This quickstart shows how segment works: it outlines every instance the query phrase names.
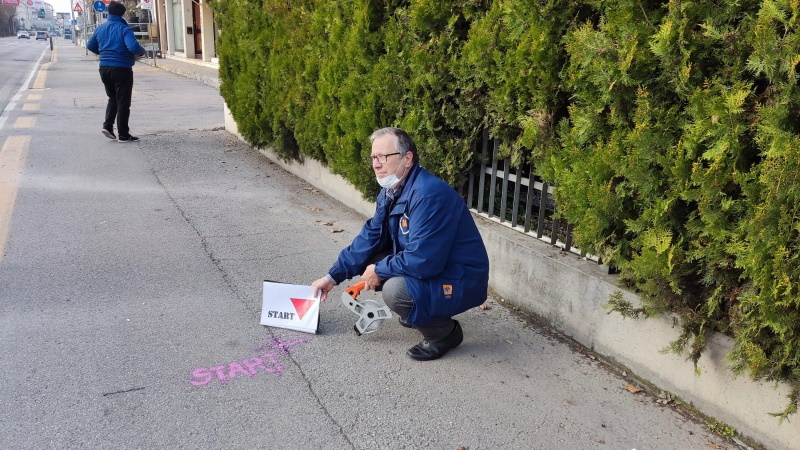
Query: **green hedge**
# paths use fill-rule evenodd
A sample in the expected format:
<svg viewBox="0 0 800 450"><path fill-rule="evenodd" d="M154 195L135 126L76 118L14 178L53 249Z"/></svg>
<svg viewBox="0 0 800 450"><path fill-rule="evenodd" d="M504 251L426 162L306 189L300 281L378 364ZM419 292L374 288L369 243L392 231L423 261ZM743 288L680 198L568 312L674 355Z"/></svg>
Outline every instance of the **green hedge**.
<svg viewBox="0 0 800 450"><path fill-rule="evenodd" d="M273 145L283 158L317 158L368 195L376 193L371 168L363 161L370 151L366 138L373 129L391 125L405 128L417 139L423 164L455 186L463 182L476 157L469 147L479 129L488 128L515 165L533 163L548 182L556 185L559 214L574 225L577 245L619 268L623 281L640 292L646 306L638 311L612 300L617 311L650 314L671 311L682 317L683 336L670 346L697 361L710 331L722 331L734 337L736 346L730 355L735 371L759 379L791 382L792 401L780 417L796 412L800 395L800 88L799 0L681 1L523 0L310 1L228 0L212 3L221 32L218 43L222 93L244 137L256 146Z"/></svg>

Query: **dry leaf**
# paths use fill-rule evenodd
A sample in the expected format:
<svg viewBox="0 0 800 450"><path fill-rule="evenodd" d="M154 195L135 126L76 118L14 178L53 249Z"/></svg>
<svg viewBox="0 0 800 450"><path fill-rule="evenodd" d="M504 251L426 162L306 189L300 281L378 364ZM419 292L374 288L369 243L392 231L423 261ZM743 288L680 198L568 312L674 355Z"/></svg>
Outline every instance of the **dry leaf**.
<svg viewBox="0 0 800 450"><path fill-rule="evenodd" d="M321 209L316 207L310 207L308 208L312 211L318 212L316 211L321 211Z"/></svg>
<svg viewBox="0 0 800 450"><path fill-rule="evenodd" d="M332 226L333 224L333 222L323 222L322 225L328 226Z"/></svg>
<svg viewBox="0 0 800 450"><path fill-rule="evenodd" d="M575 404L570 400L565 400L565 404L566 404L571 406Z"/></svg>
<svg viewBox="0 0 800 450"><path fill-rule="evenodd" d="M631 393L633 394L637 394L643 391L639 388L630 384L625 384L623 387Z"/></svg>
<svg viewBox="0 0 800 450"><path fill-rule="evenodd" d="M484 310L488 310L491 309L491 305L488 304L488 302L480 305L480 309Z"/></svg>
<svg viewBox="0 0 800 450"><path fill-rule="evenodd" d="M332 233L337 233L342 232L345 230L337 228L334 228L329 231Z"/></svg>
<svg viewBox="0 0 800 450"><path fill-rule="evenodd" d="M506 342L509 344L513 344L513 342L511 340L507 339L506 338Z"/></svg>

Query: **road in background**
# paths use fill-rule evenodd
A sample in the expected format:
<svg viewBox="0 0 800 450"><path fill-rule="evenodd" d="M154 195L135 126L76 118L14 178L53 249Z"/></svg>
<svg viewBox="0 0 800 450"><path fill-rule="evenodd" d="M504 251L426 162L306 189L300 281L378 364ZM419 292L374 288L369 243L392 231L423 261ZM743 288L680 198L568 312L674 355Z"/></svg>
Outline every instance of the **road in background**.
<svg viewBox="0 0 800 450"><path fill-rule="evenodd" d="M0 65L2 69L0 79L0 112L4 111L12 97L16 94L30 73L35 64L49 47L49 41L30 39L19 39L15 36L0 38Z"/></svg>
<svg viewBox="0 0 800 450"><path fill-rule="evenodd" d="M393 321L376 332L359 337L352 331L356 317L340 303L341 285L322 306L319 335L259 326L262 279L307 284L325 273L339 252L357 233L364 218L294 176L289 175L223 130L222 101L216 89L148 66L136 65L130 130L142 141L124 144L106 139L100 132L106 101L94 58L73 45L59 43L36 76L44 85L25 91L0 134L0 163L5 175L0 205L13 212L6 226L7 241L0 254L0 424L0 440L5 448L423 448L516 449L521 448L676 449L732 448L730 442L709 432L706 426L643 391L635 394L631 380L547 329L505 308L499 298L459 316L466 341L439 361L419 363L404 355L421 337Z"/></svg>

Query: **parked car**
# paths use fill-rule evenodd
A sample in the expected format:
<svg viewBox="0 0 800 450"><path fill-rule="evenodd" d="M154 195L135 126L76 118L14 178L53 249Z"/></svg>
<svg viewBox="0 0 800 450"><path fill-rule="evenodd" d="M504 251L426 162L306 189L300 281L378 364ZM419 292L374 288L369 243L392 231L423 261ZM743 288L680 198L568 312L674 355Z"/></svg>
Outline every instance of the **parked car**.
<svg viewBox="0 0 800 450"><path fill-rule="evenodd" d="M36 40L48 40L49 37L47 31L37 31L36 34Z"/></svg>
<svg viewBox="0 0 800 450"><path fill-rule="evenodd" d="M30 39L30 35L27 31L23 30L22 30L17 33L18 40L19 39Z"/></svg>

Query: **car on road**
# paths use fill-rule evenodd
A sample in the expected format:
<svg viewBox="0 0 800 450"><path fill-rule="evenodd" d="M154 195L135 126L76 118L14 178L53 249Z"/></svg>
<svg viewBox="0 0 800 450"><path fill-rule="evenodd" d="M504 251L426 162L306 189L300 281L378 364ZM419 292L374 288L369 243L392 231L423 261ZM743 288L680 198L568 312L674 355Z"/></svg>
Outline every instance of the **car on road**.
<svg viewBox="0 0 800 450"><path fill-rule="evenodd" d="M17 33L18 40L19 39L30 39L30 36L28 32L23 30L22 30Z"/></svg>
<svg viewBox="0 0 800 450"><path fill-rule="evenodd" d="M49 37L47 32L45 31L37 31L36 34L36 40L47 40Z"/></svg>

